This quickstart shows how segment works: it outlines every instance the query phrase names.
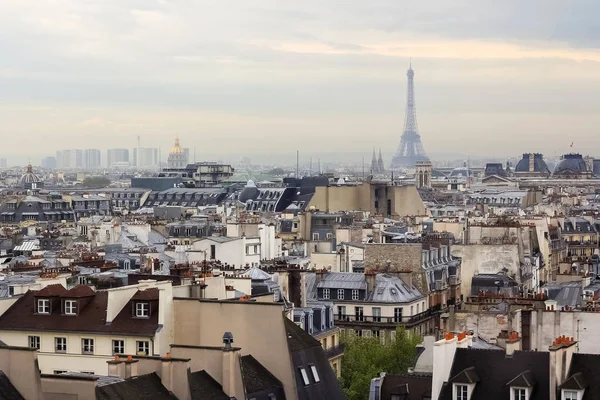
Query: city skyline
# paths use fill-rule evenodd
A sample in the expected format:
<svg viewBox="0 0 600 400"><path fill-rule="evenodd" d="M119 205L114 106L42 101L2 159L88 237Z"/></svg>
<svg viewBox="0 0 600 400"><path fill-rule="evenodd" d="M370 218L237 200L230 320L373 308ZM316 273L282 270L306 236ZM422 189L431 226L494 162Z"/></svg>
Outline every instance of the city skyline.
<svg viewBox="0 0 600 400"><path fill-rule="evenodd" d="M404 72L411 56L419 77L417 105L424 147L432 154L454 153L510 156L514 150L514 141L519 141L519 152L538 151L547 154L566 152L571 141L591 155L600 153L600 145L586 143L596 130L600 88L599 53L593 33L593 3L549 1L518 2L460 1L450 6L381 1L376 4L360 1L321 3L310 1L292 6L271 0L214 7L209 3L108 1L101 11L86 1L64 1L57 3L22 4L14 2L5 5L0 32L12 40L0 42L7 60L0 70L0 114L5 142L4 157L43 157L47 152L49 138L59 147L87 148L90 139L101 138L107 148L134 147L138 134L147 146L169 149L176 134L188 147L221 157L229 152L249 155L288 150L292 139L301 152L313 151L315 144L344 154L380 146L386 154L395 151L402 131L406 85ZM17 138L30 138L26 152ZM28 53L16 51L26 46Z"/></svg>

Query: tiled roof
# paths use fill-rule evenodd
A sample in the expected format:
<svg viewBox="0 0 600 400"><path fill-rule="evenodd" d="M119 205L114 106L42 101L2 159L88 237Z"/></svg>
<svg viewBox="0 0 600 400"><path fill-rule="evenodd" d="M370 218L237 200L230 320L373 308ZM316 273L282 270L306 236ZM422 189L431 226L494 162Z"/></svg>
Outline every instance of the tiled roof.
<svg viewBox="0 0 600 400"><path fill-rule="evenodd" d="M25 400L24 398L13 385L4 372L0 370L0 400Z"/></svg>
<svg viewBox="0 0 600 400"><path fill-rule="evenodd" d="M411 374L413 375L398 376L390 375L385 376L381 388L381 400L391 400L392 395L406 395L405 400L420 400L427 398L431 395L432 381L432 375Z"/></svg>
<svg viewBox="0 0 600 400"><path fill-rule="evenodd" d="M136 293L132 298L132 300L159 300L159 290L156 288L150 288L143 291L139 289Z"/></svg>
<svg viewBox="0 0 600 400"><path fill-rule="evenodd" d="M94 296L95 294L94 290L89 287L90 286L84 285L77 285L71 289L61 294L60 297L65 298L78 298Z"/></svg>
<svg viewBox="0 0 600 400"><path fill-rule="evenodd" d="M469 370L478 377L470 400L478 400L483 399L487 400L506 399L510 397L510 388L508 384L521 374L531 370L531 374L528 378L534 385L531 392L530 400L546 400L551 397L549 392L550 362L548 352L535 352L515 351L512 357L506 357L505 352L500 351L458 348L456 352L449 376L456 377L465 370ZM453 385L447 383L441 391L440 400L451 400L453 396Z"/></svg>
<svg viewBox="0 0 600 400"><path fill-rule="evenodd" d="M225 394L222 389L222 385L220 384L214 379L204 370L191 373L188 369L188 381L190 389L191 400L228 400L231 398Z"/></svg>
<svg viewBox="0 0 600 400"><path fill-rule="evenodd" d="M159 376L155 373L143 375L128 379L123 382L116 383L111 385L96 387L96 400L134 400L138 399L149 400L176 400L177 398L168 391L163 385Z"/></svg>
<svg viewBox="0 0 600 400"><path fill-rule="evenodd" d="M284 322L288 340L289 347L292 352L300 351L306 349L318 346L321 346L320 342L315 339L307 333L292 321L287 318L284 318Z"/></svg>
<svg viewBox="0 0 600 400"><path fill-rule="evenodd" d="M87 303L81 306L78 315L74 316L60 314L60 307L53 306L52 314L46 315L39 315L34 312L35 299L41 291L29 291L19 299L0 317L0 330L15 330L69 332L93 332L111 334L127 334L144 336L148 337L153 336L158 328L158 307L151 307L151 313L149 318L133 318L131 301L126 304L110 324L106 323L106 313L108 302L108 292L102 291L96 292ZM50 297L46 295L41 297Z"/></svg>
<svg viewBox="0 0 600 400"><path fill-rule="evenodd" d="M36 292L36 297L56 297L61 295L67 291L66 287L65 289L61 284L51 284L53 285L49 285L42 289Z"/></svg>
<svg viewBox="0 0 600 400"><path fill-rule="evenodd" d="M281 382L257 360L251 355L241 356L241 363L242 377L247 394L250 395L261 391L283 387Z"/></svg>

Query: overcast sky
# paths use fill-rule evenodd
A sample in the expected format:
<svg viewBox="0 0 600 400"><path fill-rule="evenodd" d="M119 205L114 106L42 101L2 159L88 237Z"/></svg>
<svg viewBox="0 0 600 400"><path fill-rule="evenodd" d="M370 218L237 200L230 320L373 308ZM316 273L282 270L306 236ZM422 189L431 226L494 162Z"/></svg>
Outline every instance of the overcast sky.
<svg viewBox="0 0 600 400"><path fill-rule="evenodd" d="M406 74L410 56L414 67L418 123L426 150L431 154L456 153L505 156L540 150L549 156L566 152L573 141L575 150L600 156L600 142L596 133L600 122L600 3L596 0L301 0L1 0L0 9L0 114L3 152L7 157L31 154L32 158L63 148L135 147L137 134L145 147L170 147L177 133L185 147L196 147L199 154L256 153L300 151L370 152L374 145L393 153L399 142L404 117Z"/></svg>

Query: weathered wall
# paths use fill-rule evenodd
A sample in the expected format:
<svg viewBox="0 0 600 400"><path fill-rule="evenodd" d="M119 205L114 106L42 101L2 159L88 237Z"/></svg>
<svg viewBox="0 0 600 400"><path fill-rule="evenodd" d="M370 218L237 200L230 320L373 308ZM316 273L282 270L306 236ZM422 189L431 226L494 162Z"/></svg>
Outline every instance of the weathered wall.
<svg viewBox="0 0 600 400"><path fill-rule="evenodd" d="M365 245L364 259L365 269L372 269L378 271L385 271L389 265L389 271L412 271L412 279L415 286L423 293L428 293L424 270L422 268L422 247L421 243L372 243Z"/></svg>
<svg viewBox="0 0 600 400"><path fill-rule="evenodd" d="M501 313L484 311L472 312L459 312L455 312L455 324L454 328L448 326L448 330L459 331L473 331L475 335L487 341L492 338L497 338L499 333L503 330L513 330L521 333L521 314L519 311L511 313Z"/></svg>
<svg viewBox="0 0 600 400"><path fill-rule="evenodd" d="M574 338L578 343L578 353L596 354L600 353L600 312L582 312L578 311L574 312L548 311L540 310L532 312L531 325L531 337L532 349L536 349L540 351L547 350L552 344L555 338L563 335Z"/></svg>
<svg viewBox="0 0 600 400"><path fill-rule="evenodd" d="M507 268L510 277L513 273L518 279L520 266L519 257L518 244L490 245L454 245L451 250L452 256L462 258L461 271L461 293L465 296L471 295L471 281L474 275L479 274L494 274L500 272L503 268Z"/></svg>

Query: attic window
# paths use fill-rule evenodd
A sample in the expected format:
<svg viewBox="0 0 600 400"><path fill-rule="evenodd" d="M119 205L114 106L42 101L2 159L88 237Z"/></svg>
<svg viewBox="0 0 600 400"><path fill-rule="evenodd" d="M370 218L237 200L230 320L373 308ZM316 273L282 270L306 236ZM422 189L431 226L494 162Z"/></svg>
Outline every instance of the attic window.
<svg viewBox="0 0 600 400"><path fill-rule="evenodd" d="M577 391L567 390L563 390L562 393L562 400L578 400L578 393Z"/></svg>
<svg viewBox="0 0 600 400"><path fill-rule="evenodd" d="M37 313L40 314L50 314L50 300L48 299L38 299L37 302Z"/></svg>
<svg viewBox="0 0 600 400"><path fill-rule="evenodd" d="M321 382L316 368L315 365L310 365L310 367L315 383Z"/></svg>
<svg viewBox="0 0 600 400"><path fill-rule="evenodd" d="M457 400L468 400L468 386L466 385L454 384L455 390L454 389L455 394L454 399Z"/></svg>
<svg viewBox="0 0 600 400"><path fill-rule="evenodd" d="M138 318L148 318L149 316L149 303L141 302L137 303L136 302L135 316Z"/></svg>
<svg viewBox="0 0 600 400"><path fill-rule="evenodd" d="M77 301L75 300L65 300L64 303L64 314L67 315L76 315L77 313Z"/></svg>
<svg viewBox="0 0 600 400"><path fill-rule="evenodd" d="M512 388L512 393L511 400L527 400L528 398L527 393L527 389L525 388Z"/></svg>
<svg viewBox="0 0 600 400"><path fill-rule="evenodd" d="M305 369L302 367L299 368L299 369L302 376L303 382L305 386L309 385L310 383L308 376Z"/></svg>

